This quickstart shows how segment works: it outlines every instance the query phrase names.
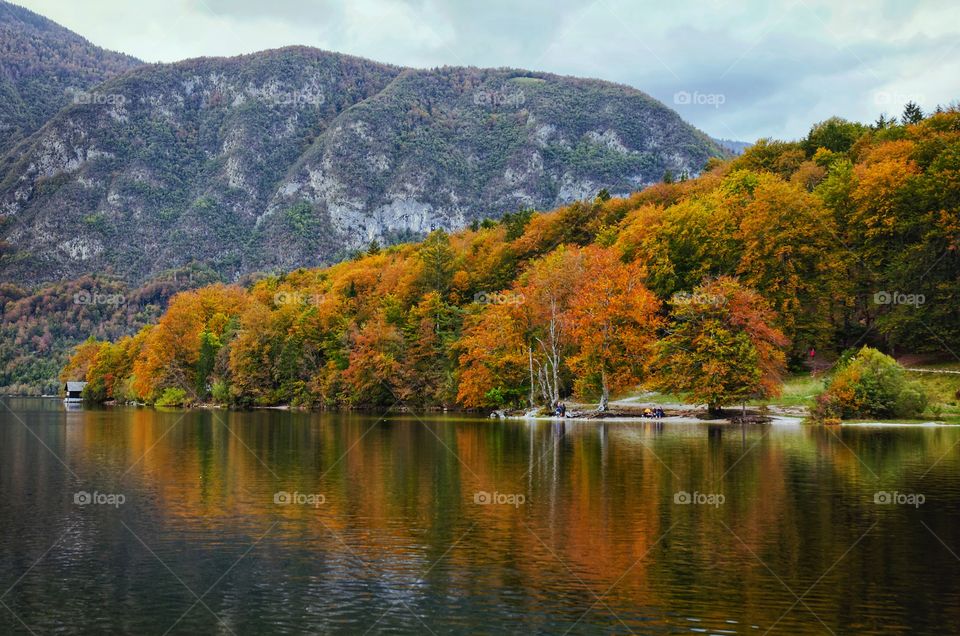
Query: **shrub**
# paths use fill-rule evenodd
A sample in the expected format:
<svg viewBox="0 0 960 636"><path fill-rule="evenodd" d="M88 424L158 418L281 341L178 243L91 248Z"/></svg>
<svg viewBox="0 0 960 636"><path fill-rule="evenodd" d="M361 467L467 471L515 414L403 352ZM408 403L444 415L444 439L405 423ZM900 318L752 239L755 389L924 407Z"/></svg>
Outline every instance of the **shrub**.
<svg viewBox="0 0 960 636"><path fill-rule="evenodd" d="M906 380L904 370L893 358L869 347L863 347L854 357L844 357L823 392L818 396L814 410L814 416L821 420L837 418L876 417L895 417L906 418L919 416L927 406L928 399L920 384Z"/></svg>
<svg viewBox="0 0 960 636"><path fill-rule="evenodd" d="M928 398L923 389L917 382L907 382L904 386L897 398L894 410L894 415L898 417L912 417L920 415L926 409L928 402Z"/></svg>
<svg viewBox="0 0 960 636"><path fill-rule="evenodd" d="M160 398L156 400L155 405L163 407L172 407L185 405L187 401L186 391L180 388L168 387L163 392Z"/></svg>
<svg viewBox="0 0 960 636"><path fill-rule="evenodd" d="M514 405L523 404L524 395L522 390L515 388L506 388L502 386L498 386L489 390L485 393L485 397L488 401L488 403L498 408Z"/></svg>
<svg viewBox="0 0 960 636"><path fill-rule="evenodd" d="M213 401L218 404L230 404L230 393L228 384L223 380L217 380L212 383L211 392Z"/></svg>

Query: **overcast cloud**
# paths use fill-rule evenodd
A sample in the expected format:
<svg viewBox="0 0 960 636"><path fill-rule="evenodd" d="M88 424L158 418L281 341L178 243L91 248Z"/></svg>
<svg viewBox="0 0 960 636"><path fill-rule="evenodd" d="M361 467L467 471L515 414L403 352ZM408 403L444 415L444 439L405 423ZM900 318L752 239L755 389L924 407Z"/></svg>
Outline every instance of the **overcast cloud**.
<svg viewBox="0 0 960 636"><path fill-rule="evenodd" d="M168 62L205 55L232 55L299 43L405 66L430 67L446 65L507 66L604 79L627 84L651 94L711 135L752 141L759 137L795 138L804 135L811 123L835 115L872 122L882 112L898 114L910 98L928 110L960 98L960 6L956 0L913 2L902 0L800 0L781 2L719 0L642 2L623 0L573 2L566 0L269 0L17 0L22 5L77 32L98 45L153 62Z"/></svg>

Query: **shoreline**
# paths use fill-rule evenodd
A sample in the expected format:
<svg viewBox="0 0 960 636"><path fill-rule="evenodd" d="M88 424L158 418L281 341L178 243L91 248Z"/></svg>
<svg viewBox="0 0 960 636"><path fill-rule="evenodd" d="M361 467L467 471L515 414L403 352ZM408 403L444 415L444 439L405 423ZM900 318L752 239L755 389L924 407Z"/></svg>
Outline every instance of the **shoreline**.
<svg viewBox="0 0 960 636"><path fill-rule="evenodd" d="M949 423L940 421L906 422L887 422L865 421L843 421L839 426L848 427L875 428L884 428L888 427L893 428L909 427L920 428L939 428L960 427L960 423Z"/></svg>
<svg viewBox="0 0 960 636"><path fill-rule="evenodd" d="M632 401L626 404L621 401L612 404L609 411L602 413L589 409L590 405L571 404L576 407L588 407L563 417L548 415L531 415L515 412L448 409L440 407L427 409L423 412L472 415L493 419L534 422L634 423L707 424L736 425L741 424L768 424L782 426L793 426L805 423L812 426L835 426L857 428L949 428L960 427L960 422L952 422L929 420L908 422L898 421L843 421L838 424L811 423L804 407L767 405L768 413L758 414L755 408L747 410L747 421L740 421L739 411L731 411L729 416L707 417L706 410L696 405L676 403L666 406L683 413L659 418L644 417L629 411L647 408ZM276 411L310 413L335 413L340 412L363 413L369 411L383 412L375 408L321 409L286 404L257 406L239 409L213 403L196 403L189 406L175 406L163 407L137 402L121 403L113 401L95 405L99 407L121 406L159 410L213 410L247 412L254 411ZM5 398L13 398L63 401L59 396L4 395ZM407 407L393 411L399 414L415 412ZM84 402L71 405L77 408L84 408Z"/></svg>
<svg viewBox="0 0 960 636"><path fill-rule="evenodd" d="M661 418L650 418L625 415L605 417L568 417L546 416L507 415L501 418L490 418L529 422L580 423L600 424L609 422L613 423L666 424L717 424L735 426L744 424L753 425L760 424L783 425L800 425L805 418L794 416L775 415L760 421L738 422L731 418L722 417L710 419L686 416L669 416Z"/></svg>
<svg viewBox="0 0 960 636"><path fill-rule="evenodd" d="M663 422L690 424L701 423L730 425L747 424L797 424L809 418L809 412L805 407L772 405L750 406L743 410L738 407L723 409L718 413L710 413L705 405L679 402L660 403L643 401L642 395L609 402L607 411L596 411L597 404L569 402L567 413L564 417L544 413L538 409L524 411L516 409L508 410L495 410L490 413L489 418L536 421L573 421L634 423ZM660 419L643 414L648 410L659 407L666 412Z"/></svg>

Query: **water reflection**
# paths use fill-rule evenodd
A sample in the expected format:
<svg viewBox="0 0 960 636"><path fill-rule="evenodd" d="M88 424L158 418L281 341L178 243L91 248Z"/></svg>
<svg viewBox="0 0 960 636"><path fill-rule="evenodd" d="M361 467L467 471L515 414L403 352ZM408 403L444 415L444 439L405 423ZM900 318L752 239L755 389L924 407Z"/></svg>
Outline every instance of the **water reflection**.
<svg viewBox="0 0 960 636"><path fill-rule="evenodd" d="M232 630L237 633L376 632L497 633L501 632L772 633L939 633L960 631L960 559L960 529L958 429L846 429L665 423L504 422L453 416L415 416L117 409L66 411L48 401L14 400L0 421L0 586L5 590L0 625L3 632L84 632L189 633ZM924 492L928 501L921 507L876 505L876 491ZM124 494L121 506L75 505L77 491Z"/></svg>

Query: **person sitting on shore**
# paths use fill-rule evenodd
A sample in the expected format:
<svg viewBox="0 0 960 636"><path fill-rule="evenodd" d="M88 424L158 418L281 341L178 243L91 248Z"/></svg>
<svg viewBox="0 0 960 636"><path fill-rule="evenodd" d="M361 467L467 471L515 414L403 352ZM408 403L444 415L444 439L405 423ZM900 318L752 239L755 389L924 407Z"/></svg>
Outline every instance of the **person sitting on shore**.
<svg viewBox="0 0 960 636"><path fill-rule="evenodd" d="M652 410L648 407L644 409L643 413L643 417L645 418L649 418L653 416L653 414Z"/></svg>

